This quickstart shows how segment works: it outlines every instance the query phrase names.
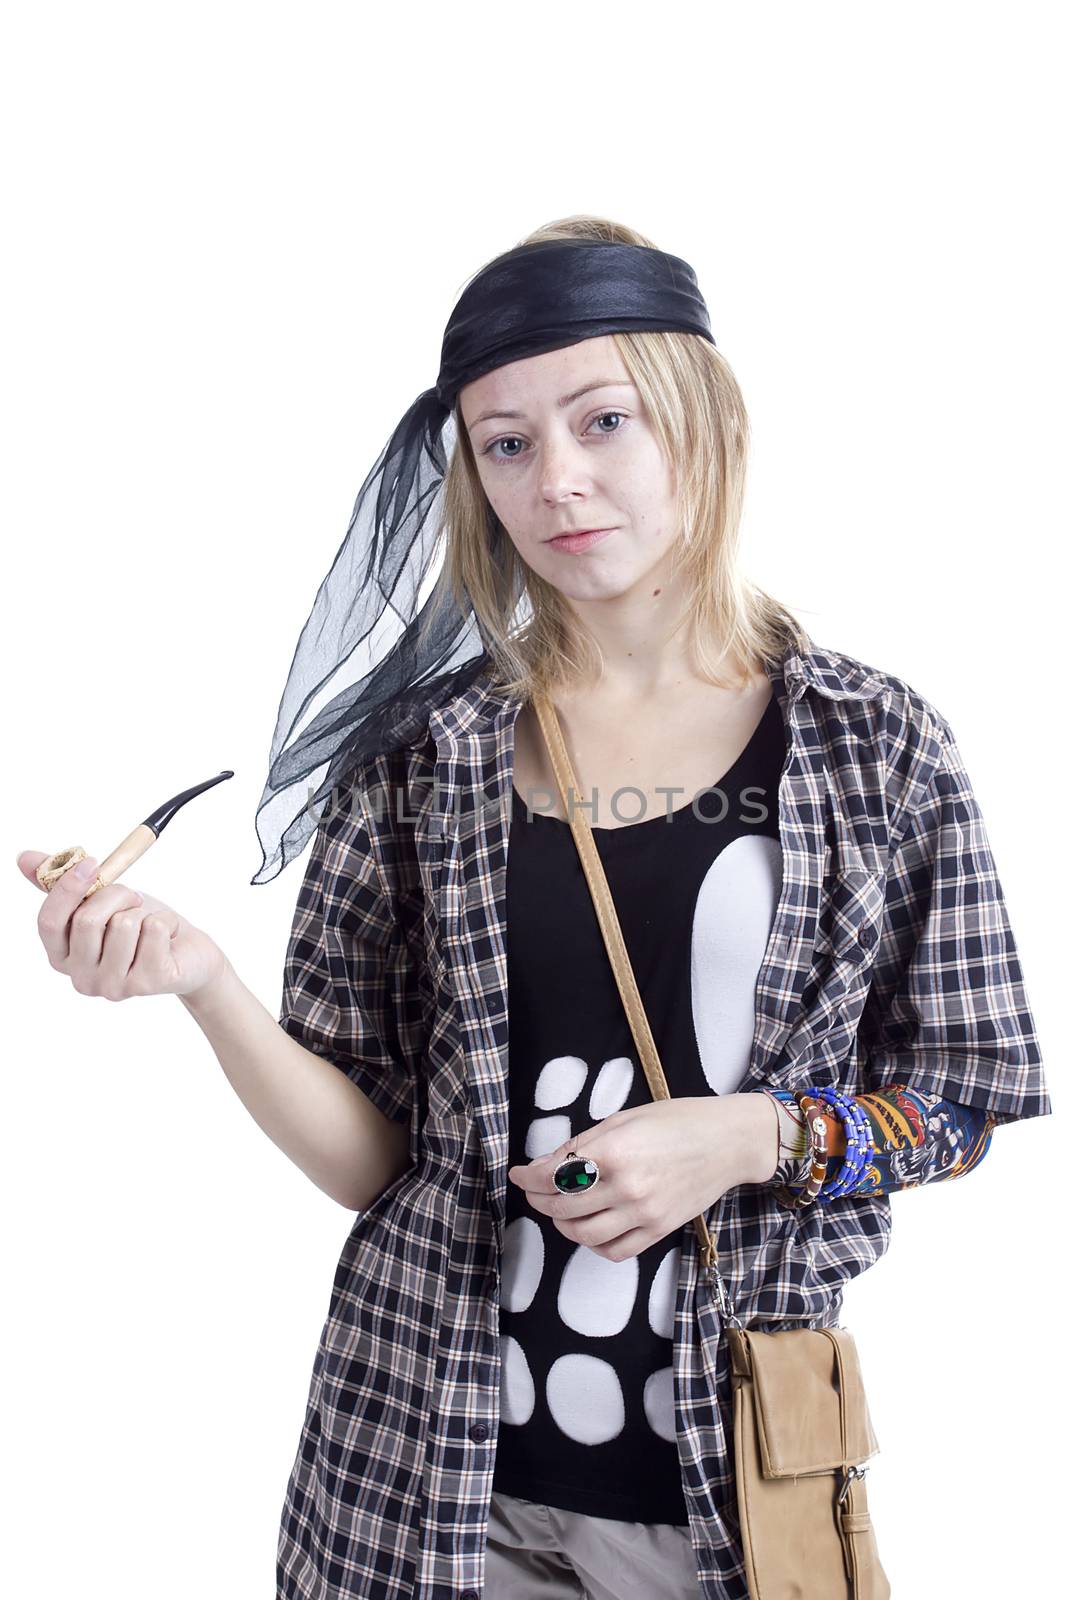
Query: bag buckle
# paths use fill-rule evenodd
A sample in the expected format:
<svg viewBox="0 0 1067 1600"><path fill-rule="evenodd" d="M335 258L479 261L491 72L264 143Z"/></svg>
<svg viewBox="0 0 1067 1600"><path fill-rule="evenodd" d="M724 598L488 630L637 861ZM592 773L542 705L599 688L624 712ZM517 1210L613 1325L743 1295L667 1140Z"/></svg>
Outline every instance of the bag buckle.
<svg viewBox="0 0 1067 1600"><path fill-rule="evenodd" d="M741 1328L741 1322L735 1313L733 1303L720 1272L716 1260L710 1259L709 1264L715 1298L723 1325Z"/></svg>
<svg viewBox="0 0 1067 1600"><path fill-rule="evenodd" d="M865 1464L859 1467L853 1465L848 1467L841 1490L836 1497L839 1504L844 1499L854 1479L864 1479L869 1465Z"/></svg>

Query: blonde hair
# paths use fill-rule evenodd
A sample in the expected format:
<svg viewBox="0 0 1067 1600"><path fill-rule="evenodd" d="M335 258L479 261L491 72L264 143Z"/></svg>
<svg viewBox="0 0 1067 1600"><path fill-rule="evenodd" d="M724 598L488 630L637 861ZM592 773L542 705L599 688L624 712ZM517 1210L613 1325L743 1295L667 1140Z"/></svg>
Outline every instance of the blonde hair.
<svg viewBox="0 0 1067 1600"><path fill-rule="evenodd" d="M746 678L792 643L804 651L812 646L807 632L793 614L742 575L738 568L739 532L748 451L749 421L737 380L721 352L699 334L677 331L611 333L624 365L641 396L660 446L675 469L681 530L672 550L672 574L676 568L693 596L692 638L696 672L715 685L733 686L721 673L722 662L735 659ZM445 540L442 575L460 609L473 608L497 686L526 700L536 691L548 694L563 686L598 681L605 665L599 646L563 595L526 565L493 512L480 481L472 447L457 399L453 412L457 439L442 488L441 534ZM626 226L589 215L576 215L540 226L519 243L588 237L652 248L652 241ZM720 639L718 654L709 641Z"/></svg>

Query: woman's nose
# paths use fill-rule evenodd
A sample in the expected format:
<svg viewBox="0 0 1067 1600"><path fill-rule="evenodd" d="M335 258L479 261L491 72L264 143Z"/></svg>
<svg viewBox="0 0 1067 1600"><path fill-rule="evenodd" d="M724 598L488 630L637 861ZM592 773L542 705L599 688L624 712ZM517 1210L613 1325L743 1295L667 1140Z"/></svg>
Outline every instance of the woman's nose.
<svg viewBox="0 0 1067 1600"><path fill-rule="evenodd" d="M572 440L546 440L542 446L540 464L540 490L545 499L553 500L587 486L588 474L578 443Z"/></svg>

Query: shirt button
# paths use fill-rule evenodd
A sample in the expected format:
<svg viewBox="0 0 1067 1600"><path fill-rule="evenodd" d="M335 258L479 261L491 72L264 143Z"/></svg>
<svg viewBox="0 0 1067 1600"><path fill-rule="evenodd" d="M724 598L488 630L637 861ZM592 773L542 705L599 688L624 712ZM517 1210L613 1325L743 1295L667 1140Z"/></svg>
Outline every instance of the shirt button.
<svg viewBox="0 0 1067 1600"><path fill-rule="evenodd" d="M872 924L867 923L861 926L857 935L859 943L865 948L870 948L875 940L875 930Z"/></svg>
<svg viewBox="0 0 1067 1600"><path fill-rule="evenodd" d="M480 1600L478 1591L471 1589L465 1589L459 1593L459 1600Z"/></svg>
<svg viewBox="0 0 1067 1600"><path fill-rule="evenodd" d="M484 1441L488 1436L488 1427L482 1423L475 1423L469 1430L469 1437L476 1441Z"/></svg>

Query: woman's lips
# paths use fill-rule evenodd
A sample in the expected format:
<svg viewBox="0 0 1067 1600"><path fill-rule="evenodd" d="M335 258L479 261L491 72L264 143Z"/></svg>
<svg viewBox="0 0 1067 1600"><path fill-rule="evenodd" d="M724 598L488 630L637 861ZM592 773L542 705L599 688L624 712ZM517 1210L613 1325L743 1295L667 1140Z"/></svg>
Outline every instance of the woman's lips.
<svg viewBox="0 0 1067 1600"><path fill-rule="evenodd" d="M616 529L608 528L570 535L561 535L549 541L551 547L561 551L572 553L579 553L598 543Z"/></svg>

